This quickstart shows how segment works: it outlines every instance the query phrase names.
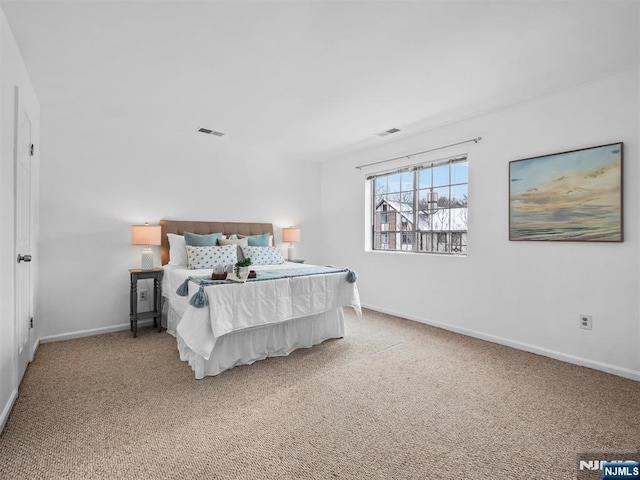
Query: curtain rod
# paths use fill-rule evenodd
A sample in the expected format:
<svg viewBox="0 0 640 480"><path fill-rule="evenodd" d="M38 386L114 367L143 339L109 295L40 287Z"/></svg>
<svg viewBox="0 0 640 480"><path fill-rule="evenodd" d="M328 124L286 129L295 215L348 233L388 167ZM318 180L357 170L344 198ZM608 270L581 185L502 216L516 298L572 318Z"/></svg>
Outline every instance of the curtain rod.
<svg viewBox="0 0 640 480"><path fill-rule="evenodd" d="M405 158L409 159L413 156L419 155L446 148L450 147L464 144L472 142L477 143L482 140L482 136L450 144L433 148L423 151L400 156L393 158L370 163L356 166L355 168L360 170L364 168Z"/></svg>
<svg viewBox="0 0 640 480"><path fill-rule="evenodd" d="M426 165L430 165L443 164L447 161L457 161L469 158L466 152L452 157L450 156L440 158L427 161L390 169L388 170L378 171L366 174L366 179L369 180L380 176L389 174L415 170L417 168L422 167Z"/></svg>

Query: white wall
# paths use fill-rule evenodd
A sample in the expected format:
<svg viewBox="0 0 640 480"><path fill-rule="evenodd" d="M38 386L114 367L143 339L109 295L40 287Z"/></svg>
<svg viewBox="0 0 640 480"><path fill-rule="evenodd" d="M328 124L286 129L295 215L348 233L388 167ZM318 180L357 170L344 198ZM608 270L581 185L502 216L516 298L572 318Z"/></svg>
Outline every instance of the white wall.
<svg viewBox="0 0 640 480"><path fill-rule="evenodd" d="M638 246L639 204L639 79L637 70L606 78L400 140L344 158L327 161L322 166L322 218L325 249L323 260L357 269L362 303L370 308L402 316L626 376L640 380L639 250ZM624 243L508 242L508 161L608 143L624 141ZM478 136L485 137L481 143L464 145L414 158L412 163L465 152L469 153L469 255L465 258L431 255L364 252L365 175L353 166L447 144ZM589 331L578 328L578 313L593 315L593 329Z"/></svg>
<svg viewBox="0 0 640 480"><path fill-rule="evenodd" d="M319 250L320 227L317 221L320 205L319 166L280 159L233 143L233 134L220 138L194 132L199 125L186 125L183 133L149 131L134 120L84 117L42 108L42 177L41 196L42 289L39 299L43 320L42 336L44 340L62 339L81 331L101 332L128 326L129 268L139 268L141 247L131 245L130 225L147 221L156 223L163 218L191 220L265 222L274 222L276 244L281 242L280 228L294 224L302 229L302 240L296 249L300 257L312 260ZM160 266L159 247L155 247L156 265Z"/></svg>
<svg viewBox="0 0 640 480"><path fill-rule="evenodd" d="M0 223L2 227L0 231L0 430L2 429L12 403L15 399L18 387L15 337L14 302L15 295L14 278L16 261L14 212L15 200L14 178L15 172L15 85L19 86L21 100L29 113L32 124L32 137L37 146L39 131L39 105L27 72L4 14L0 7ZM38 224L38 186L39 162L37 154L32 160L32 190L34 194L32 208L32 252L34 260L31 265L35 294L38 294L39 251L37 250ZM34 342L38 337L38 321L39 312L36 308L33 313L36 320L36 328L31 332Z"/></svg>

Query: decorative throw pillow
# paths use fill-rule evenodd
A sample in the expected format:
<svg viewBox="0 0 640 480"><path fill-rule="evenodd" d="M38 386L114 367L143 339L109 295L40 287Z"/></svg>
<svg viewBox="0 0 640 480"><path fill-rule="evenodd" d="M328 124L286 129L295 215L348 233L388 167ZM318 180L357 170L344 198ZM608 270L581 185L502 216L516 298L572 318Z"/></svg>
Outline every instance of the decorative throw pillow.
<svg viewBox="0 0 640 480"><path fill-rule="evenodd" d="M184 236L168 233L167 235L169 243L169 257L170 255L169 265L186 267L188 264L186 249L186 245Z"/></svg>
<svg viewBox="0 0 640 480"><path fill-rule="evenodd" d="M241 248L241 246L248 246L248 241L246 237L241 239L237 238L234 239L232 234L228 239L218 239L219 245L237 245L237 254L238 260L243 260L244 258Z"/></svg>
<svg viewBox="0 0 640 480"><path fill-rule="evenodd" d="M271 233L263 233L265 234L253 235L251 236L237 235L238 238L247 238L249 246L258 246L265 247L271 245Z"/></svg>
<svg viewBox="0 0 640 480"><path fill-rule="evenodd" d="M265 247L270 246L269 242L270 238L270 233L266 233L261 235L256 235L250 236L247 238L249 247L250 246L261 247Z"/></svg>
<svg viewBox="0 0 640 480"><path fill-rule="evenodd" d="M220 246L229 245L248 246L248 242L247 238L237 239L230 238L226 239L222 238L217 240Z"/></svg>
<svg viewBox="0 0 640 480"><path fill-rule="evenodd" d="M262 247L256 246L241 246L245 258L251 258L253 265L276 265L283 264L284 260L278 247L272 246L266 246Z"/></svg>
<svg viewBox="0 0 640 480"><path fill-rule="evenodd" d="M188 269L197 269L214 268L218 265L228 265L237 263L236 245L216 246L196 246L186 245L188 264Z"/></svg>
<svg viewBox="0 0 640 480"><path fill-rule="evenodd" d="M224 237L222 233L215 233L203 235L193 233L189 232L184 232L184 234L186 245L197 246L217 246L217 240Z"/></svg>

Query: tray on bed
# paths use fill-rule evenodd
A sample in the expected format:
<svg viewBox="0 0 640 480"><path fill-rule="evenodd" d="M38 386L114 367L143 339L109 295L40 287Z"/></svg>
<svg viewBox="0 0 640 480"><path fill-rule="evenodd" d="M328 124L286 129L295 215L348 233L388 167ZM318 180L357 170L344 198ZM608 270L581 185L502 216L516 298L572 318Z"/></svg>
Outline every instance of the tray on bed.
<svg viewBox="0 0 640 480"><path fill-rule="evenodd" d="M227 273L218 274L214 273L212 273L211 279L214 280L225 280L227 277ZM255 270L251 270L249 273L248 278L256 278L257 274Z"/></svg>

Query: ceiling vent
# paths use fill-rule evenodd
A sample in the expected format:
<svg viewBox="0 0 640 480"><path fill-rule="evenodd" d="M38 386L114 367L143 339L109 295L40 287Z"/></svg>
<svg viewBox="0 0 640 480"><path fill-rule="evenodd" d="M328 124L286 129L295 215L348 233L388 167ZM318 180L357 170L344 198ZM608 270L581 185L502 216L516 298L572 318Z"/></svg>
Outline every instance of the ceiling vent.
<svg viewBox="0 0 640 480"><path fill-rule="evenodd" d="M225 135L225 133L204 128L199 128L198 131L199 132L216 136L221 137Z"/></svg>
<svg viewBox="0 0 640 480"><path fill-rule="evenodd" d="M388 130L387 130L377 134L377 135L382 137L399 132L401 130L397 128L392 128Z"/></svg>

